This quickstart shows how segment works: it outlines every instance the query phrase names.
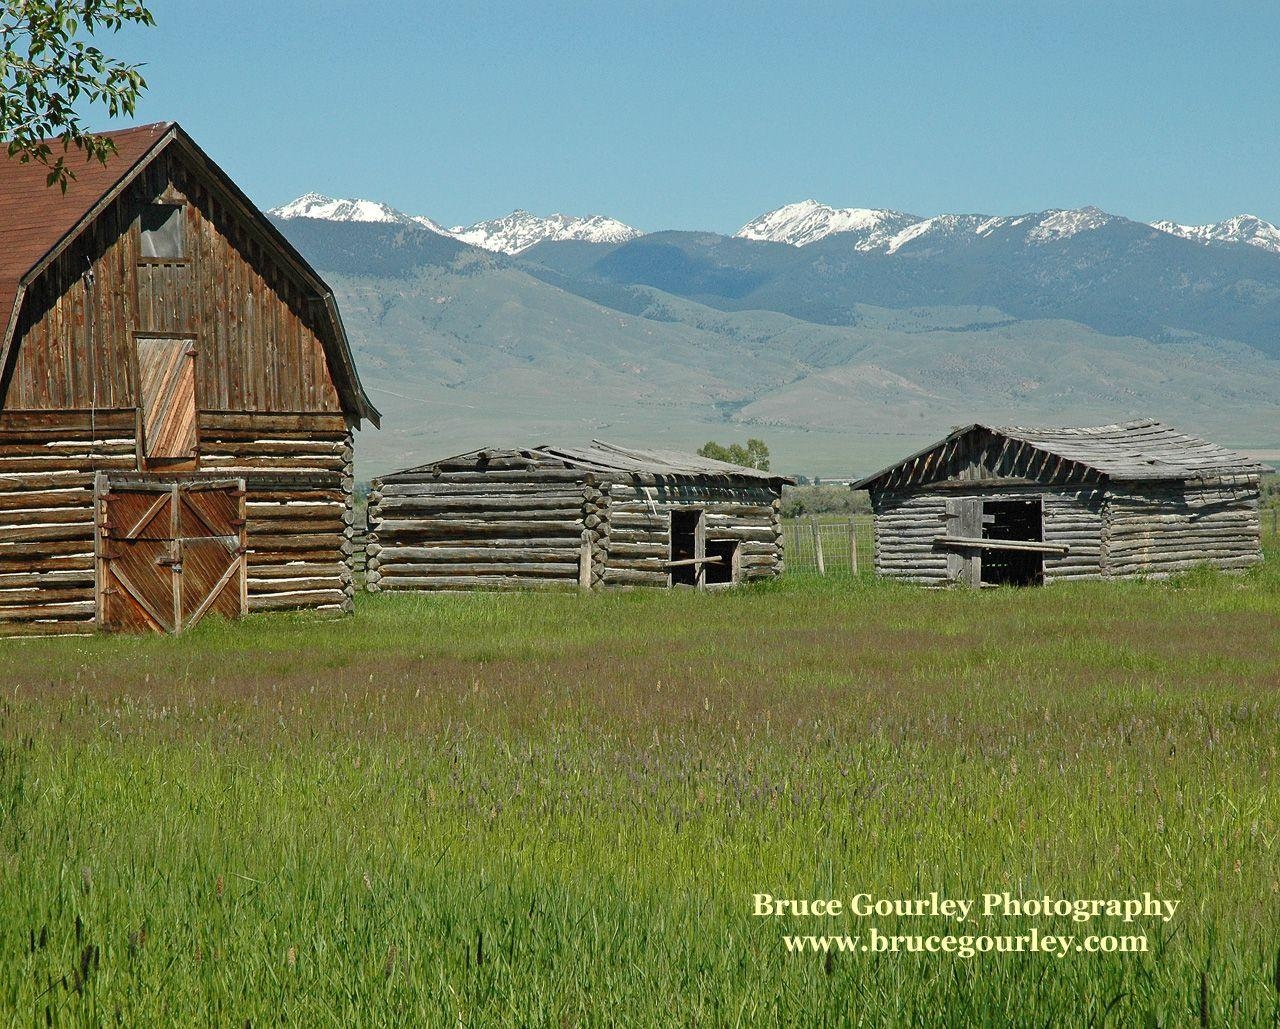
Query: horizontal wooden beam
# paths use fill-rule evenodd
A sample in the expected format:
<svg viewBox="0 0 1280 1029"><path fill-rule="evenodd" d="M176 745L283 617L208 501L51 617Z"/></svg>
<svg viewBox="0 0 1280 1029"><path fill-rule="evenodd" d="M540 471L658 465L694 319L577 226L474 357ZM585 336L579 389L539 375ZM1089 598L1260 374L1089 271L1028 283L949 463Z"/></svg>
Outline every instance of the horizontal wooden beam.
<svg viewBox="0 0 1280 1029"><path fill-rule="evenodd" d="M1034 552L1053 554L1066 554L1070 552L1070 545L1049 543L1037 541L997 540L949 536L936 536L933 540L935 545L951 546L955 547Z"/></svg>

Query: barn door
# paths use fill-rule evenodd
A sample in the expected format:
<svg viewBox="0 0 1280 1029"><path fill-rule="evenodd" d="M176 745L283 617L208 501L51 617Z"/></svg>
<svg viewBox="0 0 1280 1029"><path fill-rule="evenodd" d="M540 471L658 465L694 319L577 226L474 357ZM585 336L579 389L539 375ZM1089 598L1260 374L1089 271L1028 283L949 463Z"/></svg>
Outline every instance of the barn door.
<svg viewBox="0 0 1280 1029"><path fill-rule="evenodd" d="M197 457L197 433L195 383L195 350L193 341L188 339L137 337L137 348L142 420L142 438L143 456L148 467L190 466Z"/></svg>
<svg viewBox="0 0 1280 1029"><path fill-rule="evenodd" d="M946 500L946 536L968 539L981 539L983 535L982 502L981 498L951 498ZM977 548L959 548L951 545L947 554L948 578L975 586L981 585L981 551Z"/></svg>
<svg viewBox="0 0 1280 1029"><path fill-rule="evenodd" d="M226 617L238 617L246 612L245 495L243 481L163 483L110 483L100 476L98 493L99 623L102 628L112 631L179 633L196 624L210 611Z"/></svg>

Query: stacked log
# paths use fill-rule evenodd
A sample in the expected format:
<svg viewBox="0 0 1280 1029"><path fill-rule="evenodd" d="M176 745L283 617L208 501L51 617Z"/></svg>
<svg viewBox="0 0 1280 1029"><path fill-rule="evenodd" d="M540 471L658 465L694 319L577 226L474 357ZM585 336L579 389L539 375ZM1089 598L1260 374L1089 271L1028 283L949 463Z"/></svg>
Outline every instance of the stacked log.
<svg viewBox="0 0 1280 1029"><path fill-rule="evenodd" d="M671 510L686 505L704 511L707 539L736 541L743 579L775 575L781 568L780 492L768 483L727 484L689 477L677 482L621 473L617 475L538 465L528 457L499 452L483 452L463 459L389 475L375 481L370 494L367 587L370 591L576 587L586 589L669 585Z"/></svg>
<svg viewBox="0 0 1280 1029"><path fill-rule="evenodd" d="M1188 486L1179 482L1140 485L1114 484L1106 489L1095 484L1003 487L993 482L966 484L964 491L923 489L912 492L876 491L872 496L875 519L875 561L877 574L938 586L952 580L946 566L946 549L933 544L946 520L946 497L976 497L986 500L1039 498L1043 504L1043 542L1067 545L1065 554L1044 554L1044 581L1108 577L1163 577L1204 565L1227 570L1243 569L1262 561L1257 486Z"/></svg>
<svg viewBox="0 0 1280 1029"><path fill-rule="evenodd" d="M936 493L894 493L878 491L872 493L875 528L874 562L876 574L926 585L942 585L951 581L948 569L947 552L935 546L933 540L945 531L947 519L946 498Z"/></svg>
<svg viewBox="0 0 1280 1029"><path fill-rule="evenodd" d="M487 471L404 472L377 480L371 493L367 585L371 591L451 589L562 588L578 584L585 523L582 474L565 470L540 472L536 481L504 465ZM595 529L600 523L598 511L592 515Z"/></svg>
<svg viewBox="0 0 1280 1029"><path fill-rule="evenodd" d="M1083 486L1077 489L1064 488L1047 490L1042 493L1043 538L1045 542L1065 544L1069 549L1065 554L1045 554L1043 562L1045 582L1073 579L1099 578L1103 573L1102 559L1103 545L1103 491L1093 486ZM1010 496L1016 499L1027 497L1026 491Z"/></svg>
<svg viewBox="0 0 1280 1029"><path fill-rule="evenodd" d="M611 541L611 503L610 488L608 484L598 485L592 476L583 486L583 506L584 542L587 548L589 565L586 578L586 587L591 590L603 589Z"/></svg>
<svg viewBox="0 0 1280 1029"><path fill-rule="evenodd" d="M1256 487L1206 486L1187 489L1178 483L1161 486L1154 485L1112 494L1107 502L1106 557L1108 574L1118 577L1164 577L1204 565L1224 570L1241 570L1262 561L1258 504L1259 494Z"/></svg>
<svg viewBox="0 0 1280 1029"><path fill-rule="evenodd" d="M782 518L782 503L781 496L776 496L771 502L771 524L774 531L775 565L775 574L782 574L785 569L785 543Z"/></svg>
<svg viewBox="0 0 1280 1029"><path fill-rule="evenodd" d="M665 586L669 584L671 510L686 506L703 510L706 539L737 542L742 581L769 577L781 573L783 556L780 493L768 484L729 485L696 480L667 484L614 484L611 495L610 554L604 581L607 586Z"/></svg>
<svg viewBox="0 0 1280 1029"><path fill-rule="evenodd" d="M244 477L247 488L248 601L250 612L308 609L335 614L352 611L354 544L353 435L341 415L202 411L199 416L200 474Z"/></svg>
<svg viewBox="0 0 1280 1029"><path fill-rule="evenodd" d="M96 626L95 513L94 475L99 470L133 470L136 466L135 411L6 412L0 415L0 636L91 633Z"/></svg>

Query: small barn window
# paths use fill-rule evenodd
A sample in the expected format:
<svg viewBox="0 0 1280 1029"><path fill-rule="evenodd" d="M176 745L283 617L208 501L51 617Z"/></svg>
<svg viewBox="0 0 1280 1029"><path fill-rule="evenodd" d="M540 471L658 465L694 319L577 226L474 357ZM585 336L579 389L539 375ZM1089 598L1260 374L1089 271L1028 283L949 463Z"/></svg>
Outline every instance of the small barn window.
<svg viewBox="0 0 1280 1029"><path fill-rule="evenodd" d="M156 203L144 206L140 221L140 257L144 260L176 261L185 259L183 224L183 206L178 204Z"/></svg>

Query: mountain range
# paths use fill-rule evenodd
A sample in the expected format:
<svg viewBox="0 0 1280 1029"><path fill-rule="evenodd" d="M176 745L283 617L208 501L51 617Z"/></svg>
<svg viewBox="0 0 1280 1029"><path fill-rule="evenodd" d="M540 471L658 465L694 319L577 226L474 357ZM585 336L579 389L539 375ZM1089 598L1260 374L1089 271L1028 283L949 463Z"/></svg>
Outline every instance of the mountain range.
<svg viewBox="0 0 1280 1029"><path fill-rule="evenodd" d="M870 470L964 422L1080 424L1151 414L1269 459L1280 458L1280 231L1245 215L1213 226L1152 225L1090 207L1007 216L943 215L925 218L888 210L790 204L753 219L733 236L679 230L645 233L605 216L539 218L525 212L454 229L376 202L307 195L268 214L335 287L365 381L385 413L384 431L361 439L362 476L490 443L581 441L592 437L690 447L710 439L765 438L783 471L831 476Z"/></svg>
<svg viewBox="0 0 1280 1029"><path fill-rule="evenodd" d="M554 214L544 218L519 209L506 216L448 229L427 217L409 215L380 202L356 199L337 199L316 193L307 193L295 200L267 212L280 221L301 218L343 222L415 225L486 250L515 255L541 242L574 240L607 243L624 242L642 235L640 231L617 220L600 215L576 216Z"/></svg>

